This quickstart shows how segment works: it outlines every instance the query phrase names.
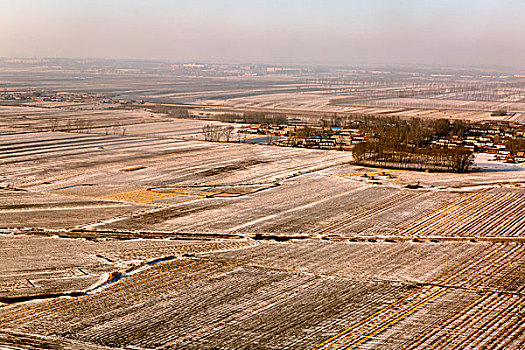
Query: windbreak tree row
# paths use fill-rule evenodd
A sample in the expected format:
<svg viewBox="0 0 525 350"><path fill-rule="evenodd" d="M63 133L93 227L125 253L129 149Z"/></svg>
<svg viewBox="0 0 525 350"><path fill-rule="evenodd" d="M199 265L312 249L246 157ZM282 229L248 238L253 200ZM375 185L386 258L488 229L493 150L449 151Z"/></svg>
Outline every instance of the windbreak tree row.
<svg viewBox="0 0 525 350"><path fill-rule="evenodd" d="M444 171L461 173L469 171L473 163L473 153L469 150L465 148L449 148L443 149L432 147L419 147L403 145L398 140L381 138L376 141L369 141L358 144L353 148L353 154L356 164L418 170L425 170Z"/></svg>

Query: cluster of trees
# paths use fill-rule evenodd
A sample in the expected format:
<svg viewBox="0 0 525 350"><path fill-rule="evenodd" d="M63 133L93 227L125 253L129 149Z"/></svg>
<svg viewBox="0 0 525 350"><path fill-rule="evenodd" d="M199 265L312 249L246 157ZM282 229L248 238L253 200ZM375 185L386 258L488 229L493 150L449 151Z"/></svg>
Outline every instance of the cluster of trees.
<svg viewBox="0 0 525 350"><path fill-rule="evenodd" d="M510 151L512 155L516 155L516 153L521 152L525 152L525 139L521 139L513 138L514 139L509 139L506 144L506 148Z"/></svg>
<svg viewBox="0 0 525 350"><path fill-rule="evenodd" d="M66 123L61 125L58 118L54 118L50 120L50 131L64 131L82 133L89 133L93 127L92 121L84 119L75 119L77 120L68 119Z"/></svg>
<svg viewBox="0 0 525 350"><path fill-rule="evenodd" d="M90 133L92 129L96 127L91 120L79 119L74 120L68 119L66 123L62 124L60 122L57 118L50 119L50 124L49 128L43 128L43 130L58 131L74 132L79 133ZM105 127L105 135L117 135L126 136L126 127L121 125L122 124L118 123L117 124Z"/></svg>
<svg viewBox="0 0 525 350"><path fill-rule="evenodd" d="M384 118L367 119L365 123L373 130L377 131L377 139L357 144L354 148L353 153L356 163L362 164L422 170L431 170L457 172L468 172L473 163L473 152L465 148L450 148L444 149L432 147L430 141L437 138L446 137L463 137L471 125L462 121L450 121L445 119L431 120L414 119Z"/></svg>
<svg viewBox="0 0 525 350"><path fill-rule="evenodd" d="M468 121L441 119L430 119L412 118L408 119L395 116L380 116L368 114L351 114L342 116L334 114L331 116L326 116L319 119L319 127L332 126L336 126L353 129L358 129L364 132L382 132L390 130L396 130L401 133L410 134L417 133L418 137L425 138L432 136L442 137L447 136L461 136L468 131L471 125ZM413 135L408 135L408 137L413 137Z"/></svg>
<svg viewBox="0 0 525 350"><path fill-rule="evenodd" d="M507 114L507 113L506 109L498 109L500 110L496 110L491 113L491 116L506 116Z"/></svg>
<svg viewBox="0 0 525 350"><path fill-rule="evenodd" d="M473 152L465 148L451 148L443 149L432 147L418 147L413 144L410 145L402 144L398 139L381 137L379 140L363 142L356 145L353 150L354 159L357 164L398 168L418 170L427 170L457 172L460 173L469 171L473 163L474 158Z"/></svg>
<svg viewBox="0 0 525 350"><path fill-rule="evenodd" d="M108 127L106 127L105 130L105 134L108 135L118 135L125 136L126 134L126 128L122 126L119 124Z"/></svg>
<svg viewBox="0 0 525 350"><path fill-rule="evenodd" d="M70 132L84 133L89 133L92 128L92 122L89 120L79 119L73 120L69 119L66 124L65 129ZM52 126L52 130L54 131L58 129L58 123L53 122Z"/></svg>
<svg viewBox="0 0 525 350"><path fill-rule="evenodd" d="M204 135L204 139L207 141L212 141L217 142L223 140L229 142L234 132L234 127L230 125L226 126L208 124L203 127L202 131Z"/></svg>
<svg viewBox="0 0 525 350"><path fill-rule="evenodd" d="M153 106L149 108L152 112L157 113L161 113L165 114L169 117L174 118L189 118L189 113L187 108L157 104L157 105Z"/></svg>

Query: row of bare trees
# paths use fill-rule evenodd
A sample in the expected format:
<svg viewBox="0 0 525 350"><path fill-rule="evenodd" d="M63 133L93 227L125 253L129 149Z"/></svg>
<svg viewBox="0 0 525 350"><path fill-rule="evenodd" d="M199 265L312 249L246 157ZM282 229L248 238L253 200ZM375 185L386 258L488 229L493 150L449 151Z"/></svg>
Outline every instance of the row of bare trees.
<svg viewBox="0 0 525 350"><path fill-rule="evenodd" d="M66 123L61 126L58 118L54 118L50 120L50 128L49 126L50 131L64 131L82 133L89 133L93 126L92 121L83 119L75 119L77 120L68 119Z"/></svg>
<svg viewBox="0 0 525 350"><path fill-rule="evenodd" d="M370 118L359 128L368 127L377 137L373 139L356 145L353 150L354 159L358 164L410 169L458 172L467 172L472 167L474 156L471 150L460 147L443 149L431 146L431 140L440 138L457 137L461 139L469 129L470 124L459 121L449 121L444 119L432 120L424 120L415 118L407 120L388 117L386 118Z"/></svg>
<svg viewBox="0 0 525 350"><path fill-rule="evenodd" d="M474 159L473 152L465 148L458 147L458 148L443 149L432 147L426 147L422 148L405 146L399 143L389 142L382 142L382 140L376 141L369 141L357 144L352 151L356 164L407 169L443 171L461 173L470 171Z"/></svg>
<svg viewBox="0 0 525 350"><path fill-rule="evenodd" d="M65 124L61 125L57 118L50 119L50 124L49 129L44 130L56 131L60 131L82 133L90 133L94 127L93 122L89 120L79 119L73 120L69 118ZM126 136L126 128L118 123L116 125L106 126L105 129L105 135L115 135Z"/></svg>
<svg viewBox="0 0 525 350"><path fill-rule="evenodd" d="M205 141L212 141L217 142L223 140L229 142L233 136L235 128L230 125L224 126L218 125L206 124L202 129L204 136Z"/></svg>
<svg viewBox="0 0 525 350"><path fill-rule="evenodd" d="M247 112L239 113L225 113L213 116L213 119L218 120L224 122L234 122L250 124L278 123L282 123L287 120L287 116L283 114L276 113L256 112L251 112Z"/></svg>
<svg viewBox="0 0 525 350"><path fill-rule="evenodd" d="M166 114L168 117L173 118L189 118L189 112L187 108L180 107L176 106L173 106L158 104L155 105L148 108L151 112L155 113L159 113Z"/></svg>

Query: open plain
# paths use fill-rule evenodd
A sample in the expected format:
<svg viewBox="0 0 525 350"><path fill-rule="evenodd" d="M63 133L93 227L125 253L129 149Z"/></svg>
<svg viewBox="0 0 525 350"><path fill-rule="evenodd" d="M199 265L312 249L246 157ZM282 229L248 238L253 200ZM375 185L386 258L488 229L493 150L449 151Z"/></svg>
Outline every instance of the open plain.
<svg viewBox="0 0 525 350"><path fill-rule="evenodd" d="M431 86L426 75L414 82L354 80L320 82L310 78L282 76L241 78L146 76L140 85L131 72L102 77L72 70L24 79L28 71L10 69L0 73L9 91L29 89L45 80L50 89L116 94L121 98L146 98L144 106L118 109L100 104L10 103L0 107L0 348L14 349L525 349L525 165L496 162L486 154L476 155L473 173L459 174L371 168L354 165L351 152L283 147L235 142L206 142L202 126L227 124L207 120L178 118L146 109L160 101L169 104L189 103L202 111L262 109L323 117L325 112L358 112L394 115L444 114L452 118L493 118L492 111L505 106L514 122L523 121L523 91L504 79L475 77L470 84L446 81ZM501 93L489 101L474 92L476 83L497 87Z"/></svg>

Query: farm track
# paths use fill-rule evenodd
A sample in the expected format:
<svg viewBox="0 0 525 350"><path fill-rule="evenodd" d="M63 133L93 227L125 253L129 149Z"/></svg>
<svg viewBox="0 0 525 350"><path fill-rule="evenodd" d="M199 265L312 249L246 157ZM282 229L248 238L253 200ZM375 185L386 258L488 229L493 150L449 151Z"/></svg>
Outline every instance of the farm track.
<svg viewBox="0 0 525 350"><path fill-rule="evenodd" d="M160 256L176 256L189 253L194 254L204 252L234 250L257 245L257 242L244 240L243 241L229 240L224 241L197 243L179 244L172 247L168 247L162 248L158 247L135 249L107 250L103 251L99 251L99 253L113 260L120 260L125 261L141 259L146 260L158 258Z"/></svg>

